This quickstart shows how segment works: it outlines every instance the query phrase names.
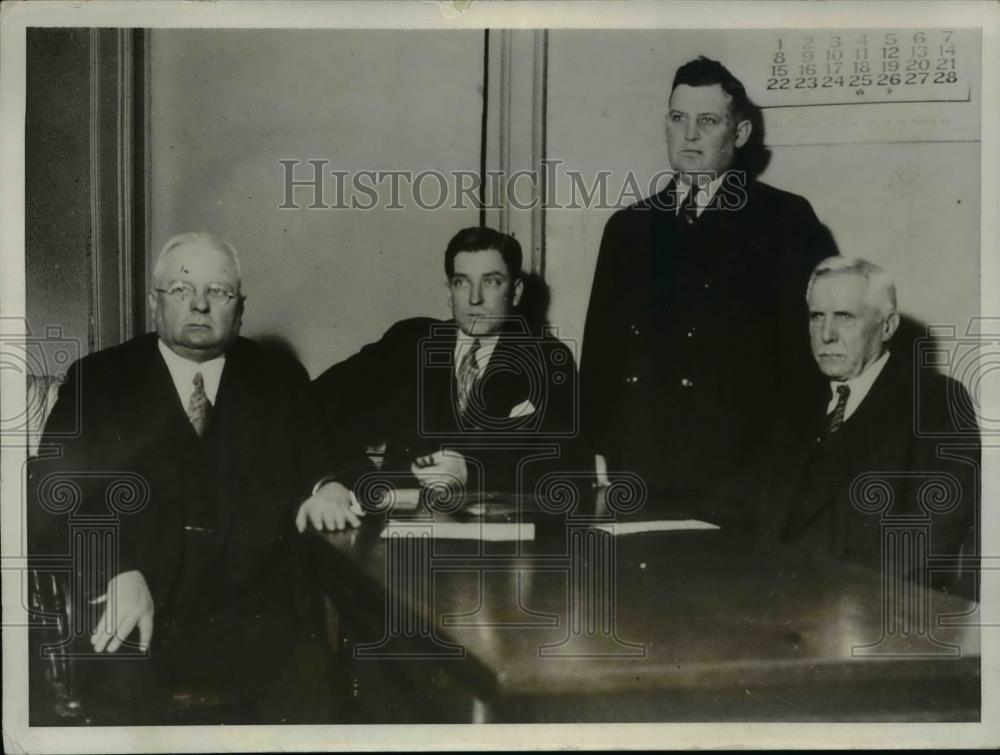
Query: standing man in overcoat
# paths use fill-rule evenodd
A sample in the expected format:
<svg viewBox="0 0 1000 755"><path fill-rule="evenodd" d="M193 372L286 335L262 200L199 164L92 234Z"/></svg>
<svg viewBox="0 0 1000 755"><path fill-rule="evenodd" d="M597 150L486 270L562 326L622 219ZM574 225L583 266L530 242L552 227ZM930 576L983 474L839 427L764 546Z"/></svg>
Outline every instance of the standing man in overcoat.
<svg viewBox="0 0 1000 755"><path fill-rule="evenodd" d="M741 461L768 424L776 403L811 370L802 294L810 271L819 260L836 253L829 235L806 199L755 180L756 160L763 149L759 113L740 82L721 63L701 57L678 68L673 82L666 123L668 154L674 177L662 192L615 213L605 226L589 303L581 361L582 420L599 468L604 461L611 476L622 470L640 474L651 489L663 491L668 501L700 500Z"/></svg>

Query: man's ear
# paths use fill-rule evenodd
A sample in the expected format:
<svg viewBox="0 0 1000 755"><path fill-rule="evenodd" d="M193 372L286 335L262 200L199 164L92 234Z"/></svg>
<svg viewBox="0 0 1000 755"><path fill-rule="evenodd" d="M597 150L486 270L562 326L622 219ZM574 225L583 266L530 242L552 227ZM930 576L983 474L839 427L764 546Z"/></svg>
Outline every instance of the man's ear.
<svg viewBox="0 0 1000 755"><path fill-rule="evenodd" d="M515 281L513 287L512 306L518 306L522 297L524 288L523 279L519 277Z"/></svg>
<svg viewBox="0 0 1000 755"><path fill-rule="evenodd" d="M898 313L892 312L884 319L882 327L882 339L883 343L888 342L893 336L899 327L900 319Z"/></svg>
<svg viewBox="0 0 1000 755"><path fill-rule="evenodd" d="M738 148L742 147L747 143L752 131L752 123L748 120L741 120L736 127L736 132L735 147Z"/></svg>
<svg viewBox="0 0 1000 755"><path fill-rule="evenodd" d="M147 295L147 299L150 309L154 319L157 312L158 306L158 299L155 291L150 291Z"/></svg>

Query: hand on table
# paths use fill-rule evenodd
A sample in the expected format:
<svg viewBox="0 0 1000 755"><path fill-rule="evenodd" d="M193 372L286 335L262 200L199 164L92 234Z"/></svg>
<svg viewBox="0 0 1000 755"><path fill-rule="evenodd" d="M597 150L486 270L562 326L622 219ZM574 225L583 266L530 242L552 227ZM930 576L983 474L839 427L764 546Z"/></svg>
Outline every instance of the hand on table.
<svg viewBox="0 0 1000 755"><path fill-rule="evenodd" d="M137 625L139 630L139 649L144 652L148 649L153 633L154 603L147 584L141 572L134 569L117 575L109 581L105 594L91 601L92 604L106 602L105 609L90 639L95 651L115 653Z"/></svg>
<svg viewBox="0 0 1000 755"><path fill-rule="evenodd" d="M353 498L349 490L339 482L329 482L322 486L300 506L295 521L298 532L304 532L308 523L312 524L314 528L320 531L342 530L347 528L360 526L360 517L365 513L353 503Z"/></svg>

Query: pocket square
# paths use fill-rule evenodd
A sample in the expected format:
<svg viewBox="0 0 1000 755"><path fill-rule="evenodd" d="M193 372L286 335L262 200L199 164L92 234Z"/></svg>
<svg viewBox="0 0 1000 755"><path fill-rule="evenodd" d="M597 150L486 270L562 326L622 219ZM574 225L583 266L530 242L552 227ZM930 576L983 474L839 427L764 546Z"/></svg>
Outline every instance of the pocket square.
<svg viewBox="0 0 1000 755"><path fill-rule="evenodd" d="M512 408L507 418L517 418L533 414L536 410L530 400L526 400Z"/></svg>

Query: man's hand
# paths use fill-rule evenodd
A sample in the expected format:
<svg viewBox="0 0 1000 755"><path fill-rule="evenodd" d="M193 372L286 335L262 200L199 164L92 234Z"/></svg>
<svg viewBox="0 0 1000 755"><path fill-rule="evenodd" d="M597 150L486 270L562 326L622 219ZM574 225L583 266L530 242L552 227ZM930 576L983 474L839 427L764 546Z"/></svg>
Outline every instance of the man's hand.
<svg viewBox="0 0 1000 755"><path fill-rule="evenodd" d="M321 487L300 506L296 518L296 526L299 532L304 532L308 523L312 523L313 527L318 530L340 530L361 525L359 517L364 514L356 508L352 508L352 497L349 490L339 482L329 482Z"/></svg>
<svg viewBox="0 0 1000 755"><path fill-rule="evenodd" d="M456 490L464 487L468 479L468 472L466 462L462 454L455 451L445 450L435 452L429 455L417 458L411 466L411 471L417 479L420 485L425 488L445 488L449 490Z"/></svg>
<svg viewBox="0 0 1000 755"><path fill-rule="evenodd" d="M96 652L115 653L137 625L139 629L139 649L144 652L148 649L153 633L154 603L147 584L141 572L134 570L119 574L110 580L105 594L95 599L91 603L106 601L105 610L90 640Z"/></svg>

